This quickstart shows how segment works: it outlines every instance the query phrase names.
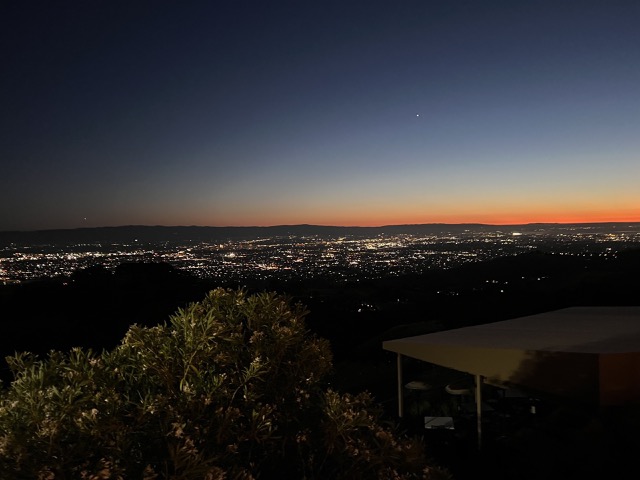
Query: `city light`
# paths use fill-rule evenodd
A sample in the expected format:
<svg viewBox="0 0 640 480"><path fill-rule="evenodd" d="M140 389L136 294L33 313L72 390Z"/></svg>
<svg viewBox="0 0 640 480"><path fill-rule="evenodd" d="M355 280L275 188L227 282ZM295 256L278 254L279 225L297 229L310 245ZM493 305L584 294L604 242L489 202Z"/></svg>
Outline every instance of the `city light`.
<svg viewBox="0 0 640 480"><path fill-rule="evenodd" d="M75 271L97 265L113 271L122 262L165 262L199 277L235 281L252 278L257 279L279 278L283 279L334 278L341 281L383 277L389 275L415 274L434 269L451 268L472 262L477 262L538 250L560 255L596 256L607 259L614 258L619 250L640 245L640 229L637 225L624 231L596 230L582 226L563 226L549 230L532 228L528 231L502 229L498 231L466 231L453 235L449 233L424 235L398 234L378 234L371 236L338 236L334 238L315 236L290 236L221 242L144 243L138 241L120 244L30 245L12 244L0 247L0 284L18 283L38 279L70 276Z"/></svg>

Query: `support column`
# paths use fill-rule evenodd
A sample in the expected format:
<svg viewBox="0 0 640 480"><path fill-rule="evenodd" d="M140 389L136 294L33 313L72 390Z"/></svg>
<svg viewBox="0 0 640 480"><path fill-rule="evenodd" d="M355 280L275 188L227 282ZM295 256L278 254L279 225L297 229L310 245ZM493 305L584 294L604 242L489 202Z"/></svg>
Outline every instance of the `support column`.
<svg viewBox="0 0 640 480"><path fill-rule="evenodd" d="M399 418L403 418L404 414L404 399L403 378L402 359L403 355L397 352L397 378L398 400L398 414Z"/></svg>
<svg viewBox="0 0 640 480"><path fill-rule="evenodd" d="M479 375L475 375L475 397L477 420L477 434L478 450L481 450L482 446L482 382L482 376L478 374Z"/></svg>

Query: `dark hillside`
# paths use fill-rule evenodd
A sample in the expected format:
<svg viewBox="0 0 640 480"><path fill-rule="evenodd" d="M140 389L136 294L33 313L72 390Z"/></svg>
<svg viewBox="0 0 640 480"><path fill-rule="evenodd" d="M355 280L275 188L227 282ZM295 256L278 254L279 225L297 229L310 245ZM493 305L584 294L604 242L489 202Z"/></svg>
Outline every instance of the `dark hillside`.
<svg viewBox="0 0 640 480"><path fill-rule="evenodd" d="M349 283L321 288L289 286L290 292L299 295L301 300L310 310L310 326L333 341L338 356L364 355L368 357L382 354L379 342L384 338L403 336L401 325L412 335L429 332L437 325L447 329L508 319L571 306L586 305L640 305L640 278L637 274L640 261L640 250L623 252L615 258L570 256L536 252L469 265L455 269L434 271L426 274Z"/></svg>
<svg viewBox="0 0 640 480"><path fill-rule="evenodd" d="M65 351L75 346L81 346L96 349L111 348L121 339L131 324L153 325L163 321L180 307L192 301L200 300L212 286L179 271L167 264L121 264L113 273L98 266L75 272L69 279L54 279L0 287L0 305L2 328L2 339L0 343L2 358L17 351L28 351L39 354L45 354L52 349ZM3 361L3 380L7 380Z"/></svg>

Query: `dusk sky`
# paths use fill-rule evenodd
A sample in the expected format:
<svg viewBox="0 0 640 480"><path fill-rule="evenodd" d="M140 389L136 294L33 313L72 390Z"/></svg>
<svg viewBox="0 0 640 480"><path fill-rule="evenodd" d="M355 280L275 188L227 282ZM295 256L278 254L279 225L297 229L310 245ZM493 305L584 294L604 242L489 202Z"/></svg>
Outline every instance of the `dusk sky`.
<svg viewBox="0 0 640 480"><path fill-rule="evenodd" d="M0 231L128 225L278 225L282 224L377 225L416 223L492 223L640 221L640 1L434 0L298 1L36 1L4 1L0 7Z"/></svg>

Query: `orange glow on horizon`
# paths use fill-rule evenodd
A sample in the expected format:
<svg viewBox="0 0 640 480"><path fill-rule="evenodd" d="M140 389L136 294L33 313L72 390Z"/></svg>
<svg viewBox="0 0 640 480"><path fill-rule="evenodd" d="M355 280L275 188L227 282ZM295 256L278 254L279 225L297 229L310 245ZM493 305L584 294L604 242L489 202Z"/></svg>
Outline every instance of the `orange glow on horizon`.
<svg viewBox="0 0 640 480"><path fill-rule="evenodd" d="M521 213L451 214L423 215L400 214L400 215L387 214L378 216L368 215L341 214L312 215L305 217L297 215L287 215L257 218L250 216L223 219L218 219L214 222L204 220L196 221L191 224L206 226L264 226L309 224L313 225L332 226L374 227L389 225L432 224L476 224L499 225L520 225L538 223L571 224L578 223L631 223L640 222L640 212L636 211L622 212L606 212L582 213L563 212L543 213Z"/></svg>
<svg viewBox="0 0 640 480"><path fill-rule="evenodd" d="M640 222L640 216L633 217L612 215L608 216L604 216L600 215L596 216L559 215L557 216L546 216L534 217L528 216L524 217L508 216L488 216L479 218L459 217L446 217L429 220L430 219L418 220L412 218L383 221L358 222L336 223L316 223L320 225L334 226L338 225L372 227L391 225L432 224L475 224L498 225L521 225L541 223L554 224L606 223L636 223Z"/></svg>

